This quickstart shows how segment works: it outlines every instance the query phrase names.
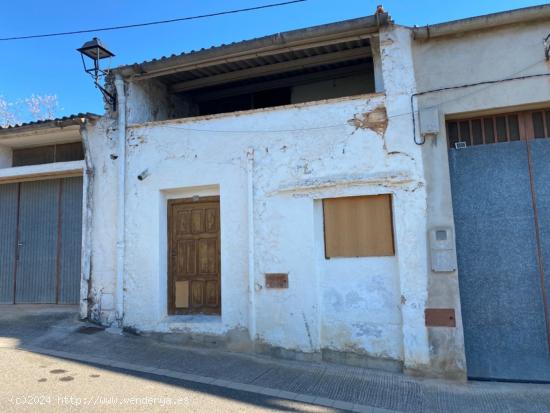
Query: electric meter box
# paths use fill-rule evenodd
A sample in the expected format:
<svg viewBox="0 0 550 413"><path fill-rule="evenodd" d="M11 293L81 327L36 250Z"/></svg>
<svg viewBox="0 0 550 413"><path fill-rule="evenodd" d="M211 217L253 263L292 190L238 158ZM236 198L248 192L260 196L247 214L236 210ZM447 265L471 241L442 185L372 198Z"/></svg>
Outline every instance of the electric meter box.
<svg viewBox="0 0 550 413"><path fill-rule="evenodd" d="M437 107L433 107L431 108L421 109L419 113L419 120L420 132L422 136L435 136L439 134L440 130L440 126L439 111Z"/></svg>
<svg viewBox="0 0 550 413"><path fill-rule="evenodd" d="M430 230L429 235L431 259L431 267L433 272L452 272L457 269L456 254L452 229L448 227L441 227Z"/></svg>

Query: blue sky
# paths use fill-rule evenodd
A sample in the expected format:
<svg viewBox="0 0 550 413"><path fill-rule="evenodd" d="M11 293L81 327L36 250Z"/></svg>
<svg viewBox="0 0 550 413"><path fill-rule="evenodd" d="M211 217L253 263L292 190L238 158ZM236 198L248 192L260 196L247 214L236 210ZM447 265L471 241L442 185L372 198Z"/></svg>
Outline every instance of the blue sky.
<svg viewBox="0 0 550 413"><path fill-rule="evenodd" d="M309 26L321 24L373 14L377 4L381 3L399 25L423 25L540 4L540 1L514 0L465 0L446 3L440 0L309 0L305 2L277 8L165 25L97 33L116 55L113 66L143 61L162 56ZM210 13L225 10L257 6L277 2L282 0L185 0L173 1L117 0L113 1L47 0L17 0L3 3L0 18L0 37L35 34L128 24ZM12 101L36 94L57 94L60 104L60 115L87 111L103 113L101 96L83 70L81 60L75 49L95 35L90 34L6 42L0 42L0 96Z"/></svg>

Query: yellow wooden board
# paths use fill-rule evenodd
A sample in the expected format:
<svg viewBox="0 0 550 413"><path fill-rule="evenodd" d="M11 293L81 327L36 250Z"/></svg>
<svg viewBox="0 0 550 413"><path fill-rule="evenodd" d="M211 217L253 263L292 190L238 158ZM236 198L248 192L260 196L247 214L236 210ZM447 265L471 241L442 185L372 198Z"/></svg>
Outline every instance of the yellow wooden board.
<svg viewBox="0 0 550 413"><path fill-rule="evenodd" d="M189 281L176 281L175 286L175 308L189 308Z"/></svg>

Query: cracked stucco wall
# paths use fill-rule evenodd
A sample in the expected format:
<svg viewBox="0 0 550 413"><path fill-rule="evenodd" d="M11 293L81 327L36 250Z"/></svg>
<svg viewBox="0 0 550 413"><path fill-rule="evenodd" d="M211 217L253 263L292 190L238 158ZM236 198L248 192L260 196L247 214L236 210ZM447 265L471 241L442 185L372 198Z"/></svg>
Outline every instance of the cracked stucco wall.
<svg viewBox="0 0 550 413"><path fill-rule="evenodd" d="M126 98L128 102L135 102L127 106L127 123L131 125L151 121L162 120L194 115L198 113L198 109L191 103L183 97L172 95L167 92L166 85L154 79L144 81L127 83Z"/></svg>
<svg viewBox="0 0 550 413"><path fill-rule="evenodd" d="M401 312L403 327L403 355L405 368L412 373L433 374L430 363L428 336L424 316L428 295L427 236L426 186L424 180L425 169L423 164L421 148L414 144L413 139L409 102L411 93L415 93L416 87L411 49L411 38L408 30L399 26L392 26L380 30L380 51L386 98L387 115L390 120L386 131L385 148L388 155L384 159L386 163L395 162L412 171L416 179L413 188L402 193L400 198L404 208L407 212L401 221L394 217L396 237L402 241L397 246L397 251L401 300Z"/></svg>
<svg viewBox="0 0 550 413"><path fill-rule="evenodd" d="M535 22L528 25L516 25L452 37L413 42L413 51L417 88L419 92L445 87L547 72L549 67L544 58L543 40L548 34L548 25L543 22ZM444 116L455 114L504 108L520 109L522 105L537 104L550 101L550 79L544 78L508 82L460 89L425 95L418 99L418 109L438 107L440 120L440 132L436 138L429 138L422 147L428 194L428 228L441 227L454 227L448 160L448 150ZM458 279L461 269L453 273L429 273L429 308L456 308L457 328L429 328L430 358L433 370L452 372L457 377L464 377L466 368Z"/></svg>
<svg viewBox="0 0 550 413"><path fill-rule="evenodd" d="M411 306L422 312L423 291L416 298L415 286L408 287L409 279L402 281L400 273L423 271L422 259L418 263L416 248L412 251L407 237L424 238L425 196L418 150L406 137L407 123L389 120L385 134L378 126L357 128L350 120L386 108L388 100L382 94L365 96L179 121L152 123L130 128L128 142L125 323L146 331L178 331L223 335L230 331L248 329L247 289L248 285L247 249L246 156L248 148L254 148L255 268L257 341L270 346L306 353L315 353L327 349L399 361L412 368L424 359L406 357L425 353L416 331L404 331L401 296L404 288ZM217 187L221 198L222 248L222 317L168 317L166 313L165 218L167 196L172 193L199 194ZM394 197L397 256L326 261L323 256L322 221L319 217L320 198L378 193L391 193ZM264 273L288 272L290 288L283 290L265 289ZM136 177L147 169L150 175L141 182ZM417 344L417 349L405 348Z"/></svg>
<svg viewBox="0 0 550 413"><path fill-rule="evenodd" d="M87 159L90 163L91 175L88 179L92 196L91 205L92 214L90 220L91 225L88 244L89 253L90 281L88 285L88 317L92 320L109 326L115 319L114 311L115 307L114 299L116 284L116 214L117 168L116 161L111 155L117 155L116 151L117 125L113 120L107 117L103 117L92 126L87 127L86 152Z"/></svg>

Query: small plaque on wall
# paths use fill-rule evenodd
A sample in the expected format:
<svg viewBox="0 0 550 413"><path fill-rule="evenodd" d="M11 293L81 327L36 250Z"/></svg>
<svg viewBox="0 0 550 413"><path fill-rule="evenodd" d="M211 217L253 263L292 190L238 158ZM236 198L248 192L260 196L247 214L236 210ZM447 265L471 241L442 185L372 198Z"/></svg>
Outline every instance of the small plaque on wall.
<svg viewBox="0 0 550 413"><path fill-rule="evenodd" d="M266 280L266 288L284 289L288 288L288 274L286 273L267 273L265 274Z"/></svg>
<svg viewBox="0 0 550 413"><path fill-rule="evenodd" d="M453 309L435 309L425 309L425 325L428 327L456 327L455 310Z"/></svg>

